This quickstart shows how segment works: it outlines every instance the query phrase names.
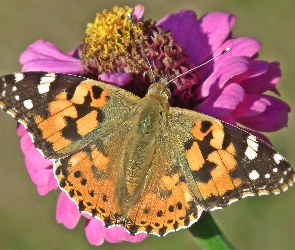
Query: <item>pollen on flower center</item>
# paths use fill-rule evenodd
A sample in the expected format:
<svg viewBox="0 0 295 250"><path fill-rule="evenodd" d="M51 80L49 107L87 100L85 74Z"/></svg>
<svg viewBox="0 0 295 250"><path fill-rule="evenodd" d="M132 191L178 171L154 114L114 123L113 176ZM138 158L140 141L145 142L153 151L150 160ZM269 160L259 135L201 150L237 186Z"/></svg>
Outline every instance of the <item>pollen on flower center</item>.
<svg viewBox="0 0 295 250"><path fill-rule="evenodd" d="M128 14L132 13L134 9L127 7L123 8L116 6L113 8L113 12L110 12L104 9L103 14L97 13L94 23L88 23L86 31L87 36L84 41L85 45L87 45L86 57L91 56L99 51L103 51L106 56L110 51L122 52L126 51L125 41L129 41L131 36L130 32L132 28L130 22L128 18Z"/></svg>

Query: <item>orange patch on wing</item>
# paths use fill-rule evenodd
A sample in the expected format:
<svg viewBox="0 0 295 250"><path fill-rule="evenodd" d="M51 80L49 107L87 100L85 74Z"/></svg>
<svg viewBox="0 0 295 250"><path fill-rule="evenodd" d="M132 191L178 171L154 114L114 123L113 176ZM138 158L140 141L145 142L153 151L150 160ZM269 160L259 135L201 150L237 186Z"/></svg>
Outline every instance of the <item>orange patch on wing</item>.
<svg viewBox="0 0 295 250"><path fill-rule="evenodd" d="M203 198L203 199L207 199L211 197L209 196L218 196L219 194L216 188L215 184L212 179L207 182L208 183L197 182L197 185L201 194Z"/></svg>
<svg viewBox="0 0 295 250"><path fill-rule="evenodd" d="M106 97L108 96L106 91L102 91L102 92L99 99L93 99L91 103L91 106L98 108L104 107L105 106L107 101L106 102Z"/></svg>
<svg viewBox="0 0 295 250"><path fill-rule="evenodd" d="M94 110L92 111L83 117L79 119L76 121L77 127L77 132L82 136L84 136L93 131L98 125L98 119L97 121L98 112Z"/></svg>
<svg viewBox="0 0 295 250"><path fill-rule="evenodd" d="M174 174L174 175L170 177L171 176L163 176L161 179L161 183L160 183L162 188L166 190L171 190L179 180L179 176L178 174Z"/></svg>
<svg viewBox="0 0 295 250"><path fill-rule="evenodd" d="M69 161L68 161L71 166L77 165L78 164L86 158L89 158L87 154L88 153L81 151L83 152L78 152L72 156L70 157ZM90 159L89 160L90 162Z"/></svg>
<svg viewBox="0 0 295 250"><path fill-rule="evenodd" d="M104 106L105 106L106 102L107 92L104 90L102 91L100 96L98 99L94 98L93 90L92 89L93 85L88 83L87 79L78 85L72 98L71 101L76 104L82 104L85 102L85 98L90 92L91 101L90 105L93 107L100 108Z"/></svg>
<svg viewBox="0 0 295 250"><path fill-rule="evenodd" d="M106 157L96 149L93 149L92 153L91 151L91 156L93 160L93 165L100 170L104 170L106 169L108 164L110 160L108 157Z"/></svg>
<svg viewBox="0 0 295 250"><path fill-rule="evenodd" d="M237 164L237 162L235 158L228 152L224 150L218 150L218 154L222 162L228 171L230 171L236 168Z"/></svg>
<svg viewBox="0 0 295 250"><path fill-rule="evenodd" d="M222 149L222 146L224 138L224 132L220 126L217 126L217 124L215 124L211 127L212 129L212 133L213 137L210 141L210 145L217 149Z"/></svg>
<svg viewBox="0 0 295 250"><path fill-rule="evenodd" d="M53 135L47 138L47 141L51 142L53 147L54 151L58 151L64 148L70 144L71 142L71 141L67 139L62 136L61 132L58 132Z"/></svg>
<svg viewBox="0 0 295 250"><path fill-rule="evenodd" d="M49 113L52 115L56 114L62 111L67 109L68 107L72 106L72 103L70 101L64 100L58 100L56 101L52 101L49 105Z"/></svg>
<svg viewBox="0 0 295 250"><path fill-rule="evenodd" d="M44 120L40 115L35 115L37 116L34 116L35 123L38 124Z"/></svg>
<svg viewBox="0 0 295 250"><path fill-rule="evenodd" d="M217 149L221 149L222 147L224 136L223 127L219 123L210 121L212 125L211 126L206 132L202 132L202 122L200 121L196 121L194 126L191 131L192 134L196 139L201 141L205 139L203 138L208 135L211 131L213 137L210 141L210 145Z"/></svg>
<svg viewBox="0 0 295 250"><path fill-rule="evenodd" d="M159 229L164 226L167 227L167 231L174 230L173 225L176 220L179 224L179 228L184 226L184 220L179 218L185 218L187 214L189 207L189 202L193 200L193 197L186 183L180 183L172 189L172 196L166 199L161 199L157 198L161 195L155 193L151 191L147 193L140 199L137 202L128 212L126 217L132 221L139 226L138 231L145 231L145 225L142 225L142 222L146 222L146 224L152 226L152 233L156 233L159 234ZM169 207L173 207L175 211L171 212L169 211ZM158 211L162 211L162 216L158 216ZM180 208L176 206L179 202L182 206ZM191 216L189 216L191 220L195 219ZM167 223L170 219L171 223ZM147 212L143 211L147 210Z"/></svg>
<svg viewBox="0 0 295 250"><path fill-rule="evenodd" d="M235 156L236 154L236 149L235 149L233 144L231 142L230 144L226 149L226 151L230 153L231 155Z"/></svg>
<svg viewBox="0 0 295 250"><path fill-rule="evenodd" d="M56 114L48 118L37 125L38 127L42 132L43 138L45 138L45 139L55 134L60 131L67 126L67 124L64 118L67 117L76 118L77 116L77 112L74 106L70 106L72 107L67 108Z"/></svg>
<svg viewBox="0 0 295 250"><path fill-rule="evenodd" d="M56 99L59 100L66 100L67 98L67 93L66 92L62 92L56 96Z"/></svg>
<svg viewBox="0 0 295 250"><path fill-rule="evenodd" d="M208 156L208 160L216 164L216 167L211 171L211 175L215 185L218 191L219 195L223 195L228 191L233 190L235 187L229 175L227 168L226 168L222 159L220 155L220 151L214 151Z"/></svg>
<svg viewBox="0 0 295 250"><path fill-rule="evenodd" d="M204 138L206 134L202 132L201 133L201 129L202 125L201 126L201 121L197 121L196 123L195 121L195 124L191 131L192 135L197 139L202 141Z"/></svg>
<svg viewBox="0 0 295 250"><path fill-rule="evenodd" d="M190 149L188 149L186 153L188 164L190 169L193 170L197 171L202 168L205 162L205 161L202 154L198 144L197 142L193 142L193 143Z"/></svg>
<svg viewBox="0 0 295 250"><path fill-rule="evenodd" d="M92 150L91 156L86 152L78 152L69 158L68 163L70 172L68 178L69 182L73 184L73 186L67 186L64 188L68 193L75 186L75 190L80 192L82 196L74 196L73 198L78 204L81 200L86 205L85 210L91 214L94 208L99 212L94 216L104 221L104 217L110 217L112 225L116 223L116 218L113 216L120 213L120 208L117 199L115 195L116 185L113 180L107 179L99 181L94 175L92 171L92 167L95 163L93 162L91 158L96 157L96 161L101 157L106 164L109 160L102 156L97 150ZM81 171L82 176L77 178L75 175L75 171ZM87 180L87 185L82 185L81 180L82 178ZM90 195L90 191L94 192Z"/></svg>

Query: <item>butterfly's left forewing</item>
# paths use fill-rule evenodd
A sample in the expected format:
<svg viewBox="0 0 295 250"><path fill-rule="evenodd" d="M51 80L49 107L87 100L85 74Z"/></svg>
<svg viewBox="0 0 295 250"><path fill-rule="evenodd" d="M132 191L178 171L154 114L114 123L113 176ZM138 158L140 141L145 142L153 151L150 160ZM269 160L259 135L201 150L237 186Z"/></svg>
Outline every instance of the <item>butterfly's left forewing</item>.
<svg viewBox="0 0 295 250"><path fill-rule="evenodd" d="M205 209L212 210L224 207L239 199L247 196L277 194L287 190L293 183L295 179L294 169L290 165L279 153L266 143L254 136L243 130L211 117L192 111L175 108L170 108L170 131L176 137L184 139L181 143L183 147L179 156L182 162L186 162L185 171L188 178L187 183L201 206Z"/></svg>
<svg viewBox="0 0 295 250"><path fill-rule="evenodd" d="M0 107L24 125L34 141L35 146L49 159L57 159L65 157L78 151L101 134L106 133L106 131L115 127L121 122L128 118L134 105L138 102L139 98L124 90L104 83L72 75L41 72L29 72L25 73L19 73L2 76L0 84Z"/></svg>

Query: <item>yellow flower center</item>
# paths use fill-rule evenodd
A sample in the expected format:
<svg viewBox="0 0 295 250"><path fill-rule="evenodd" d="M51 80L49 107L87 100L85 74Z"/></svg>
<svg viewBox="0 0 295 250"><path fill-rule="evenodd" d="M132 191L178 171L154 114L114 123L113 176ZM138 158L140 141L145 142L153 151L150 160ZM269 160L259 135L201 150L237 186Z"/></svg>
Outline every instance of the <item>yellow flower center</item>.
<svg viewBox="0 0 295 250"><path fill-rule="evenodd" d="M104 9L102 14L97 13L94 23L88 23L86 31L87 37L85 38L84 43L89 45L87 47L86 58L91 57L99 52L102 52L106 55L110 53L110 51L118 53L126 51L126 45L130 40L132 29L129 19L127 15L132 13L134 9L127 7L123 8L121 7L115 6L112 13ZM141 34L141 29L138 27L142 27L142 24L135 23L135 27Z"/></svg>

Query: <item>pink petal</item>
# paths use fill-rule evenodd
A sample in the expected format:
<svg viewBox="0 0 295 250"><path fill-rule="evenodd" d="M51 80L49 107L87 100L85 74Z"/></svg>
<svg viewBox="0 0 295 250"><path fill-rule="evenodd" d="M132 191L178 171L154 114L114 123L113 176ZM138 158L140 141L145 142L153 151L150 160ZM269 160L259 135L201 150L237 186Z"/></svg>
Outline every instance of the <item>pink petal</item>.
<svg viewBox="0 0 295 250"><path fill-rule="evenodd" d="M166 31L171 31L176 41L178 41L186 50L191 42L192 35L192 31L194 27L198 26L196 13L190 10L181 10L180 12L166 16L159 21L157 22L156 26L162 26L162 28Z"/></svg>
<svg viewBox="0 0 295 250"><path fill-rule="evenodd" d="M134 21L134 22L138 22L143 21L144 8L145 7L141 5L137 5L133 8L133 12L132 14Z"/></svg>
<svg viewBox="0 0 295 250"><path fill-rule="evenodd" d="M243 81L254 77L259 76L267 72L269 65L269 63L265 61L256 60L252 60L249 69L245 72L241 74L234 77L233 77L232 81L237 83L241 83Z"/></svg>
<svg viewBox="0 0 295 250"><path fill-rule="evenodd" d="M32 44L21 54L20 58L20 62L23 66L22 70L23 72L30 71L50 71L60 73L64 73L79 74L82 70L82 65L80 60L70 56L66 54L61 51L53 44L49 42L45 42L42 40L38 40Z"/></svg>
<svg viewBox="0 0 295 250"><path fill-rule="evenodd" d="M281 72L279 67L279 63L275 62L273 62L268 64L268 68L266 73L265 74L257 75L259 76L249 78L240 83L243 88L244 88L247 93L250 93L261 94L266 91L269 90L273 91L278 94L277 90L276 89L276 85L280 82Z"/></svg>
<svg viewBox="0 0 295 250"><path fill-rule="evenodd" d="M26 129L25 128L23 124L22 126L22 124L18 122L17 125L17 133L20 137L21 136L27 133Z"/></svg>
<svg viewBox="0 0 295 250"><path fill-rule="evenodd" d="M284 102L276 98L271 96L264 95L258 100L259 104L254 103L251 107L250 105L248 112L244 106L244 117L238 117L237 120L240 123L252 129L264 132L270 132L278 130L286 126L288 121L288 114L291 110L289 106ZM259 111L259 108L265 106L265 111L255 116L252 115L255 111Z"/></svg>
<svg viewBox="0 0 295 250"><path fill-rule="evenodd" d="M222 116L217 118L219 119L234 126L238 126L237 125L235 118L232 114L227 114L229 115Z"/></svg>
<svg viewBox="0 0 295 250"><path fill-rule="evenodd" d="M87 220L86 225L85 232L86 230L86 236L89 242L94 245L101 245L104 241L105 240L111 243L118 243L123 241L134 242L139 242L145 239L148 235L144 233L141 233L135 236L130 235L127 231L125 231L123 227L120 226L108 228L105 228L101 221L100 221L96 219L89 219L91 220Z"/></svg>
<svg viewBox="0 0 295 250"><path fill-rule="evenodd" d="M255 39L246 37L230 39L223 44L212 54L211 58L218 55L226 48L230 48L230 50L226 53L220 56L213 61L206 65L200 68L202 75L206 78L212 74L212 71L217 69L226 61L233 57L246 57L247 59L251 58L255 55L256 55L258 51L261 47L261 43Z"/></svg>
<svg viewBox="0 0 295 250"><path fill-rule="evenodd" d="M93 245L98 246L103 244L104 240L104 234L106 229L102 223L102 222L96 219L91 219L86 221L86 225L85 230L86 236L90 244L91 243Z"/></svg>
<svg viewBox="0 0 295 250"><path fill-rule="evenodd" d="M123 86L131 81L131 75L127 73L103 73L98 76L98 80L100 80L104 82L106 82L118 87L122 87Z"/></svg>
<svg viewBox="0 0 295 250"><path fill-rule="evenodd" d="M199 65L209 59L212 55L221 45L229 36L232 28L236 21L236 18L232 15L225 13L217 12L208 14L204 16L198 20L198 24L192 32L190 39L192 42L186 50L195 65ZM224 46L222 50L225 48Z"/></svg>
<svg viewBox="0 0 295 250"><path fill-rule="evenodd" d="M266 110L267 106L271 105L270 101L266 98L264 98L260 95L252 94L247 94L245 97L243 102L239 104L234 112L234 114L236 118L245 117L256 116L262 113Z"/></svg>
<svg viewBox="0 0 295 250"><path fill-rule="evenodd" d="M43 169L47 168L51 166L52 168L52 161L45 159L35 147L28 133L27 133L23 135L20 142L22 151L26 157L26 158L30 159L31 166L35 168L36 169Z"/></svg>
<svg viewBox="0 0 295 250"><path fill-rule="evenodd" d="M139 242L145 239L145 238L149 235L145 233L141 233L134 236L130 235L123 227L113 227L111 228L107 228L107 230L105 232L105 238L108 242L113 243L118 243L122 241L137 242Z"/></svg>
<svg viewBox="0 0 295 250"><path fill-rule="evenodd" d="M26 168L31 178L32 182L36 185L38 193L42 196L45 195L51 191L57 189L58 187L57 183L53 175L53 171L51 167L51 169L47 169L37 170L30 166L30 164L26 161L27 157L26 159L25 157Z"/></svg>
<svg viewBox="0 0 295 250"><path fill-rule="evenodd" d="M62 223L63 225L69 229L71 229L75 228L77 224L80 219L81 215L75 203L63 192L61 192L58 198L56 210L56 220L58 223Z"/></svg>
<svg viewBox="0 0 295 250"><path fill-rule="evenodd" d="M223 60L223 64L218 67L214 68L214 72L206 79L200 87L197 92L198 99L201 99L208 96L216 91L220 90L229 79L248 70L249 65L249 61L246 58L242 57L231 57L224 61Z"/></svg>
<svg viewBox="0 0 295 250"><path fill-rule="evenodd" d="M195 110L214 117L220 117L225 116L232 112L240 102L242 102L244 98L244 91L242 87L237 84L233 83L228 85L221 91L217 92L216 92L208 97L208 98L199 105L195 107L194 111Z"/></svg>
<svg viewBox="0 0 295 250"><path fill-rule="evenodd" d="M58 189L58 185L56 180L53 175L50 175L50 179L49 177L48 182L46 185L42 186L37 186L37 190L39 194L39 195L43 196L50 192L51 191Z"/></svg>

